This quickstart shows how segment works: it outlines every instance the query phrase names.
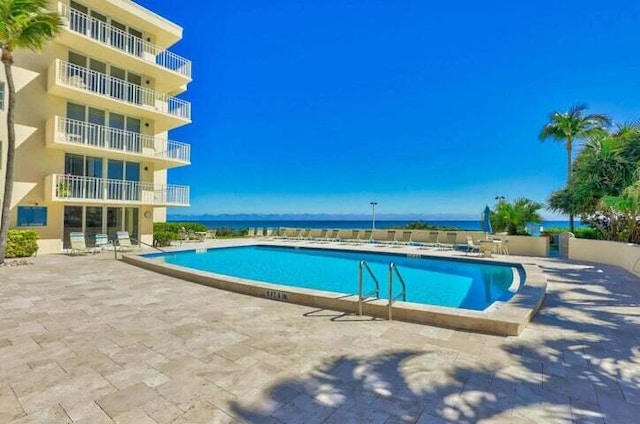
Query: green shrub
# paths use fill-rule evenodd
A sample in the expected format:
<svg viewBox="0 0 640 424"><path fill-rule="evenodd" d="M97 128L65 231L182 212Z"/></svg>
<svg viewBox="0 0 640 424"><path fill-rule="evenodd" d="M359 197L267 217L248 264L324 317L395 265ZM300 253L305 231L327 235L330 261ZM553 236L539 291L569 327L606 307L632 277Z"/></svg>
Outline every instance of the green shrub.
<svg viewBox="0 0 640 424"><path fill-rule="evenodd" d="M170 246L171 241L178 239L177 233L166 231L154 231L153 240L154 246L161 247Z"/></svg>
<svg viewBox="0 0 640 424"><path fill-rule="evenodd" d="M216 237L223 238L228 238L243 237L247 235L249 230L248 228L238 229L234 229L230 227L218 227Z"/></svg>
<svg viewBox="0 0 640 424"><path fill-rule="evenodd" d="M37 241L38 239L38 233L33 230L8 230L8 240L7 244L6 257L10 258L29 257L37 253L38 247Z"/></svg>
<svg viewBox="0 0 640 424"><path fill-rule="evenodd" d="M594 228L574 228L574 234L576 238L587 239L592 239L596 240L601 239L603 238L601 232Z"/></svg>

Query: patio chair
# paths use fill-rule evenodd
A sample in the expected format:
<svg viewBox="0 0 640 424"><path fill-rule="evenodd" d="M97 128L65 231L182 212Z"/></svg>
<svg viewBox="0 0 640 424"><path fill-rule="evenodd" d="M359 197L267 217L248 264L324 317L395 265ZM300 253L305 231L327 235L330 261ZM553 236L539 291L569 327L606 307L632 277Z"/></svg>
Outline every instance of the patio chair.
<svg viewBox="0 0 640 424"><path fill-rule="evenodd" d="M129 233L126 231L119 231L116 233L117 241L117 250L122 251L132 251L134 247L134 246L131 241Z"/></svg>
<svg viewBox="0 0 640 424"><path fill-rule="evenodd" d="M442 249L445 250L452 250L455 248L457 237L457 233L453 232L448 232L447 234L446 232L446 237L445 242L440 244Z"/></svg>
<svg viewBox="0 0 640 424"><path fill-rule="evenodd" d="M90 253L94 252L94 250L86 246L85 236L83 232L70 232L70 255L79 254L83 254Z"/></svg>
<svg viewBox="0 0 640 424"><path fill-rule="evenodd" d="M365 230L359 234L359 240L363 243L374 243L375 241L373 238L373 231L371 230Z"/></svg>
<svg viewBox="0 0 640 424"><path fill-rule="evenodd" d="M427 241L426 242L426 246L431 247L438 249L442 246L440 246L439 237L439 232L437 231L432 231L428 233Z"/></svg>
<svg viewBox="0 0 640 424"><path fill-rule="evenodd" d="M321 229L315 237L313 237L313 241L318 242L320 242L326 240L329 230L327 229Z"/></svg>
<svg viewBox="0 0 640 424"><path fill-rule="evenodd" d="M475 242L471 236L467 236L466 238L467 242L467 248L466 252L467 256L470 253L475 253L480 254L480 244Z"/></svg>
<svg viewBox="0 0 640 424"><path fill-rule="evenodd" d="M299 240L311 240L311 229L302 229L299 234L297 238Z"/></svg>
<svg viewBox="0 0 640 424"><path fill-rule="evenodd" d="M283 229L280 238L283 240L295 240L299 238L301 233L301 229Z"/></svg>
<svg viewBox="0 0 640 424"><path fill-rule="evenodd" d="M339 230L337 229L333 229L328 231L327 235L323 241L322 240L323 243L332 242L337 242L341 241L341 240L339 236Z"/></svg>
<svg viewBox="0 0 640 424"><path fill-rule="evenodd" d="M396 233L396 244L399 248L402 244L408 246L414 243L411 239L412 235L412 231L402 231L402 232L399 238Z"/></svg>
<svg viewBox="0 0 640 424"><path fill-rule="evenodd" d="M352 234L350 238L346 239L353 245L356 245L362 242L359 237L360 231L361 230L352 230Z"/></svg>
<svg viewBox="0 0 640 424"><path fill-rule="evenodd" d="M106 249L113 248L112 244L109 240L107 234L96 234L95 237L95 249L100 252L101 252Z"/></svg>

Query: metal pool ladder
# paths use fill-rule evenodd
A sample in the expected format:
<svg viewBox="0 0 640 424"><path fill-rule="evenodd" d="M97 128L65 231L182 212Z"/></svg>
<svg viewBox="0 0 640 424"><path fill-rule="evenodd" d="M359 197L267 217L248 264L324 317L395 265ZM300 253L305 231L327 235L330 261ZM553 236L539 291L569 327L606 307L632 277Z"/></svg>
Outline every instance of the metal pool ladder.
<svg viewBox="0 0 640 424"><path fill-rule="evenodd" d="M402 301L406 301L406 285L404 280L399 271L397 266L393 262L389 264L388 281L389 290L388 303L388 319L392 321L392 309L393 303L400 297ZM402 286L402 290L399 294L394 297L393 292L393 287L394 273L398 279Z"/></svg>
<svg viewBox="0 0 640 424"><path fill-rule="evenodd" d="M363 311L363 302L367 299L374 295L376 299L379 298L380 291L379 286L379 282L369 266L366 261L362 260L359 264L358 292L358 315L362 317ZM367 271L375 283L376 289L368 293L363 293L363 270Z"/></svg>

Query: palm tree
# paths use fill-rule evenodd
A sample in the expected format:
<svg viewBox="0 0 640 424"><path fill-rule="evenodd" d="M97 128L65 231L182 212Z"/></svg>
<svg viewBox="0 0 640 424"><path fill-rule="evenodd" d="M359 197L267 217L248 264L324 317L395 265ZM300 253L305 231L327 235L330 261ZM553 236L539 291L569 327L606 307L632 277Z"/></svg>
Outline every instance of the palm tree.
<svg viewBox="0 0 640 424"><path fill-rule="evenodd" d="M497 232L507 231L511 235L524 234L527 223L539 223L543 221L542 216L537 212L545 206L541 203L525 198L518 198L512 203L505 200L499 200L495 208L491 215L492 228Z"/></svg>
<svg viewBox="0 0 640 424"><path fill-rule="evenodd" d="M587 106L583 104L579 104L571 107L567 113L553 112L550 116L549 122L540 130L539 137L541 141L551 138L555 141L564 142L567 150L567 181L569 182L572 170L572 159L573 143L575 140L584 139L602 132L607 127L612 124L609 117L603 114L594 114L584 115ZM574 231L573 214L570 214L570 232Z"/></svg>
<svg viewBox="0 0 640 424"><path fill-rule="evenodd" d="M13 188L15 144L16 145L14 121L16 96L12 70L14 60L13 53L15 49L25 48L34 51L41 51L49 40L55 37L62 25L62 20L58 14L47 10L49 0L0 0L0 35L1 61L4 66L8 91L7 120L7 157L5 183L0 220L0 264L4 263L7 244L7 238L9 226L9 214Z"/></svg>

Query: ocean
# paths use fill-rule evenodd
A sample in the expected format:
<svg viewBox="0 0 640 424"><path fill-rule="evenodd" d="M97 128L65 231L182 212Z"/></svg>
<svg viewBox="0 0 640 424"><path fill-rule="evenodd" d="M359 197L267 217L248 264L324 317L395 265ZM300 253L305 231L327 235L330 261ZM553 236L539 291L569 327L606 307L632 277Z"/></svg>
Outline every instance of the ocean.
<svg viewBox="0 0 640 424"><path fill-rule="evenodd" d="M182 219L178 220L174 220L169 217L169 222L195 222L206 225L209 228L219 228L224 227L236 229L253 228L278 228L282 227L291 228L330 229L368 229L372 227L372 220L186 220ZM453 227L463 230L481 230L481 222L468 220L424 220L425 223L436 226L445 227ZM395 227L404 226L412 222L417 222L414 220L376 220L375 225L376 229L384 229ZM569 228L569 222L564 220L551 220L549 221L544 221L541 225L545 228L559 227L564 228ZM532 224L529 232L538 232L540 225ZM580 221L576 221L574 226L581 227Z"/></svg>

